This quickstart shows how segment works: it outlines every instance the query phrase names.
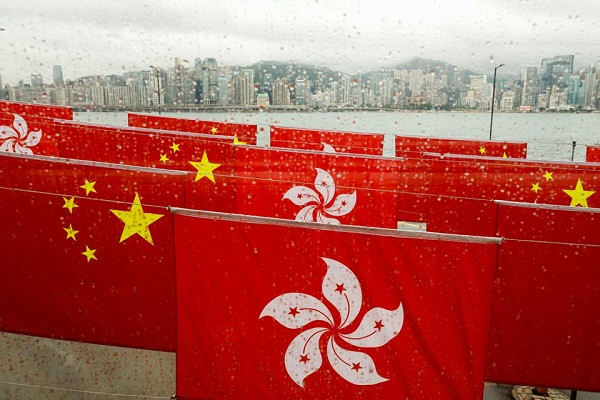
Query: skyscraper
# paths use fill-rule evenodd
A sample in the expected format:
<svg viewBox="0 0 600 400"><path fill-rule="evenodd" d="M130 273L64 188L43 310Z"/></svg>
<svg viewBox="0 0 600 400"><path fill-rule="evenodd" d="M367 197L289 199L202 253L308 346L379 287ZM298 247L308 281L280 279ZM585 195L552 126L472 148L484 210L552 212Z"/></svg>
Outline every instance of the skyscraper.
<svg viewBox="0 0 600 400"><path fill-rule="evenodd" d="M573 75L569 77L568 96L567 104L572 105L578 105L579 103L580 90L581 84L581 80L579 75Z"/></svg>
<svg viewBox="0 0 600 400"><path fill-rule="evenodd" d="M64 83L62 67L58 65L54 65L53 68L53 81L55 86L58 87L63 87Z"/></svg>
<svg viewBox="0 0 600 400"><path fill-rule="evenodd" d="M542 59L541 65L540 78L542 86L542 89L550 89L555 85L561 88L565 88L568 84L568 80L573 71L574 55L562 55L554 57Z"/></svg>
<svg viewBox="0 0 600 400"><path fill-rule="evenodd" d="M521 104L527 106L536 106L539 92L539 76L537 67L528 67L522 72L523 84L522 97Z"/></svg>
<svg viewBox="0 0 600 400"><path fill-rule="evenodd" d="M43 86L43 78L41 74L32 74L31 77L31 86L34 87L39 87Z"/></svg>
<svg viewBox="0 0 600 400"><path fill-rule="evenodd" d="M295 81L296 100L296 104L299 105L306 105L307 103L307 83L305 78L302 78L298 77Z"/></svg>
<svg viewBox="0 0 600 400"><path fill-rule="evenodd" d="M287 79L283 77L276 79L273 85L273 93L274 105L290 105L290 98L289 83Z"/></svg>

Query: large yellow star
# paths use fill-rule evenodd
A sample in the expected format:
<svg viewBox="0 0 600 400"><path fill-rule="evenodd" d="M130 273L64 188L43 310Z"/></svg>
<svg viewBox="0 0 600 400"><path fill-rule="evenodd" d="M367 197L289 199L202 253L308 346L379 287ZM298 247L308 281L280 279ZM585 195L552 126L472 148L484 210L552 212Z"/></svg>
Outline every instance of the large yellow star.
<svg viewBox="0 0 600 400"><path fill-rule="evenodd" d="M211 133L216 134L218 131L219 130L215 127L212 127L211 129Z"/></svg>
<svg viewBox="0 0 600 400"><path fill-rule="evenodd" d="M554 179L552 175L554 173L546 171L545 170L545 174L543 176L546 180L547 181L552 180Z"/></svg>
<svg viewBox="0 0 600 400"><path fill-rule="evenodd" d="M533 185L532 183L532 186L531 190L535 192L537 194L538 191L541 190L540 185L539 187L539 183L534 183Z"/></svg>
<svg viewBox="0 0 600 400"><path fill-rule="evenodd" d="M486 150L485 147L481 146L483 147L480 147L479 151L481 154L482 155L486 154Z"/></svg>
<svg viewBox="0 0 600 400"><path fill-rule="evenodd" d="M214 178L213 171L222 164L213 163L209 162L206 151L204 151L201 162L189 161L189 163L197 169L197 173L195 178L195 182L199 180L204 177L208 178L210 180L214 183L216 183Z"/></svg>
<svg viewBox="0 0 600 400"><path fill-rule="evenodd" d="M504 152L502 158L508 158L506 152Z"/></svg>
<svg viewBox="0 0 600 400"><path fill-rule="evenodd" d="M153 241L149 229L149 225L161 218L164 215L149 213L144 213L139 197L138 193L136 193L134 200L129 211L115 210L109 210L114 214L125 224L120 240L122 242L137 233L144 239L153 245Z"/></svg>
<svg viewBox="0 0 600 400"><path fill-rule="evenodd" d="M68 199L65 197L63 197L63 199L65 203L62 207L63 208L67 208L72 215L73 209L74 208L79 207L74 201L74 197L72 197L69 199Z"/></svg>
<svg viewBox="0 0 600 400"><path fill-rule="evenodd" d="M235 134L233 140L233 144L236 145L245 145L248 143L239 140L237 136L237 134Z"/></svg>
<svg viewBox="0 0 600 400"><path fill-rule="evenodd" d="M90 249L86 244L86 250L80 254L86 256L88 262L92 259L97 260L96 256L95 255L96 249Z"/></svg>
<svg viewBox="0 0 600 400"><path fill-rule="evenodd" d="M70 223L69 228L62 228L66 231L67 235L66 239L72 238L72 239L76 241L75 235L79 232L73 229L71 224Z"/></svg>
<svg viewBox="0 0 600 400"><path fill-rule="evenodd" d="M177 151L181 151L180 150L179 146L181 145L175 143L174 141L171 147L170 145L170 147L175 154Z"/></svg>
<svg viewBox="0 0 600 400"><path fill-rule="evenodd" d="M86 197L91 192L97 193L94 187L96 181L90 182L86 179L84 179L84 184L79 187L82 188L86 191Z"/></svg>
<svg viewBox="0 0 600 400"><path fill-rule="evenodd" d="M594 194L596 191L588 191L584 190L582 184L581 179L578 179L575 189L571 190L563 189L563 191L571 197L571 201L570 206L575 206L580 205L583 207L588 207L587 198Z"/></svg>

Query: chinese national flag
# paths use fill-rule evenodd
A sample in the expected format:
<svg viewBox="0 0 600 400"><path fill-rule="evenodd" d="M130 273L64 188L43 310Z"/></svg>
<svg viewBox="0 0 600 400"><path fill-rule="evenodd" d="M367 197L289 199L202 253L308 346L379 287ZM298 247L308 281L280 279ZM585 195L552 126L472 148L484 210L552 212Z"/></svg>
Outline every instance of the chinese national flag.
<svg viewBox="0 0 600 400"><path fill-rule="evenodd" d="M276 149L267 149L245 146L236 147L237 205L238 213L331 224L344 224L396 228L396 212L401 176L401 161L376 157L362 157L345 154L325 154L320 152Z"/></svg>
<svg viewBox="0 0 600 400"><path fill-rule="evenodd" d="M169 171L130 168L60 160L43 160L26 156L0 156L0 165L7 172L0 177L0 207L4 213L0 235L0 251L4 267L0 287L0 330L25 334L95 343L170 351L175 349L175 289L171 219L165 204L183 204L183 175Z"/></svg>
<svg viewBox="0 0 600 400"><path fill-rule="evenodd" d="M0 113L11 113L18 114L22 116L36 117L54 119L73 120L73 113L72 108L68 107L38 104L4 101L0 101Z"/></svg>
<svg viewBox="0 0 600 400"><path fill-rule="evenodd" d="M589 162L600 162L600 146L589 146L588 144L586 152L586 161Z"/></svg>
<svg viewBox="0 0 600 400"><path fill-rule="evenodd" d="M344 399L348 398L481 399L483 388L483 367L497 244L490 239L421 234L410 237L391 230L373 230L353 227L330 227L264 218L213 213L178 214L174 216L176 246L178 323L177 392L180 399Z"/></svg>
<svg viewBox="0 0 600 400"><path fill-rule="evenodd" d="M207 121L198 119L177 118L144 114L128 113L128 126L135 127L186 132L192 132L208 134L228 136L230 140L235 140L236 144L256 144L257 125L228 122Z"/></svg>
<svg viewBox="0 0 600 400"><path fill-rule="evenodd" d="M293 148L317 151L351 153L355 154L378 155L382 155L383 149L384 135L380 133L370 133L340 132L308 129L271 126L270 135L270 144L272 147Z"/></svg>
<svg viewBox="0 0 600 400"><path fill-rule="evenodd" d="M527 150L527 142L502 142L482 140L451 139L441 138L401 136L395 136L396 156L413 156L425 152L447 154L455 154L498 157L507 158L526 158Z"/></svg>

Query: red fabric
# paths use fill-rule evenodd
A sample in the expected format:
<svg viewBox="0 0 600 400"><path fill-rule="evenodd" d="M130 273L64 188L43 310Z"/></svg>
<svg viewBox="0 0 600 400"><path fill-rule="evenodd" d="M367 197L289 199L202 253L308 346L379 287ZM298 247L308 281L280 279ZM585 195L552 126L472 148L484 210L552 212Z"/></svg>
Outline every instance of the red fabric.
<svg viewBox="0 0 600 400"><path fill-rule="evenodd" d="M221 136L210 136L195 134L188 134L137 128L117 127L57 121L58 142L61 157L85 159L107 162L190 171L186 184L185 207L217 211L234 212L235 208L234 146L229 138ZM190 162L201 163L205 152L210 163L221 164L213 172L214 183L206 176L196 180L198 170ZM173 143L179 145L179 151L172 150ZM164 163L160 161L162 154L169 159Z"/></svg>
<svg viewBox="0 0 600 400"><path fill-rule="evenodd" d="M382 155L383 147L384 135L379 133L335 132L337 131L331 131L271 126L270 135L270 147L295 148L309 150L324 151L324 144L331 145L336 152L341 152L359 154Z"/></svg>
<svg viewBox="0 0 600 400"><path fill-rule="evenodd" d="M505 239L502 244L499 255L485 372L485 380L493 382L595 391L600 391L600 348L598 342L600 335L600 316L598 312L600 293L600 270L597 263L600 258L600 247L594 246L534 242ZM542 230L551 223L534 218L528 222L540 225ZM501 231L507 232L500 218ZM556 218L557 224L562 219Z"/></svg>
<svg viewBox="0 0 600 400"><path fill-rule="evenodd" d="M209 121L205 120L186 118L177 118L145 114L128 113L128 125L132 127L137 127L186 132L191 132L222 135L231 137L237 134L238 140L251 144L256 144L257 125L228 122ZM214 128L218 131L213 132Z"/></svg>
<svg viewBox="0 0 600 400"><path fill-rule="evenodd" d="M350 398L481 399L483 387L483 369L496 250L496 244L401 237L391 231L385 236L363 232L314 229L313 225L287 226L283 223L267 224L174 215L178 295L177 393L184 398L223 399L346 399ZM376 307L394 311L402 303L405 321L383 346L368 348L348 345L337 336L336 343L346 349L367 354L372 358L376 371L389 381L372 385L356 386L334 370L325 350L331 331L326 332L311 356L323 355L322 366L304 379L304 389L292 380L285 367L285 351L302 329L288 329L269 314L273 309L265 306L284 293L302 293L312 296L331 312L336 325L340 324L339 311L328 301L322 287L328 268L322 257L327 257L343 264L356 275L357 282L340 288L335 278L326 279L328 298L335 294L332 284L353 299L358 287L362 289L362 299L349 303L362 306L356 320L348 326L350 332L360 324L366 312ZM306 328L321 326L326 322L316 321ZM374 336L376 328L366 323ZM354 372L346 365L344 373ZM373 375L362 371L360 377Z"/></svg>
<svg viewBox="0 0 600 400"><path fill-rule="evenodd" d="M586 152L586 161L589 162L600 162L600 146L589 146L588 144Z"/></svg>
<svg viewBox="0 0 600 400"><path fill-rule="evenodd" d="M18 113L6 112L0 109L0 152L10 152L24 154L49 155L56 156L58 152L54 123L52 119L38 116L32 116L22 113ZM4 107L7 108L17 108L15 107Z"/></svg>
<svg viewBox="0 0 600 400"><path fill-rule="evenodd" d="M585 201L588 207L600 207L600 165L594 164L563 162L547 162L527 160L506 160L494 158L459 156L447 156L425 155L429 163L428 193L471 198L503 200L545 204L570 205L573 199L565 190L575 190L580 179L582 189L587 192L593 191L597 193L588 196ZM545 177L546 173L551 174L549 178ZM536 183L539 188L534 191Z"/></svg>
<svg viewBox="0 0 600 400"><path fill-rule="evenodd" d="M376 157L361 157L349 155L274 149L267 149L237 146L236 150L237 202L237 213L318 222L339 223L347 225L357 225L396 228L397 193L402 179L401 161ZM295 201L301 194L296 192L301 185L309 196L306 201Z"/></svg>
<svg viewBox="0 0 600 400"><path fill-rule="evenodd" d="M54 118L58 119L73 120L73 113L72 108L68 107L39 104L35 104L7 101L0 101L0 112L5 113L15 113L24 116L48 118L52 119Z"/></svg>
<svg viewBox="0 0 600 400"><path fill-rule="evenodd" d="M427 197L428 212L426 217L427 231L457 234L494 237L496 231L497 207L494 201L490 200L476 199L460 197L440 196L431 195Z"/></svg>
<svg viewBox="0 0 600 400"><path fill-rule="evenodd" d="M93 199L94 193L73 199L79 207L67 210L63 195L36 193L11 189L0 189L0 207L4 213L0 235L0 250L4 267L0 281L0 330L25 334L77 341L167 351L175 351L176 332L174 260L171 218L168 209L146 206L147 193L139 193L144 212L164 215L149 226L153 244L136 234L119 243L125 224L110 210L129 211L135 196L129 195L126 203ZM123 194L125 182L98 178L96 186L98 192L110 190ZM152 184L155 191L172 190L157 181ZM85 257L86 246L95 252L96 260ZM68 228L76 229L75 240L66 237ZM72 192L79 193L80 189L76 186Z"/></svg>
<svg viewBox="0 0 600 400"><path fill-rule="evenodd" d="M526 158L527 150L527 143L523 142L505 142L482 140L449 139L424 137L396 136L395 140L396 156L414 156L424 152L432 152L444 154L448 153L450 154L481 155L497 157L502 157L505 153L507 157L514 158ZM481 149L485 149L484 153Z"/></svg>

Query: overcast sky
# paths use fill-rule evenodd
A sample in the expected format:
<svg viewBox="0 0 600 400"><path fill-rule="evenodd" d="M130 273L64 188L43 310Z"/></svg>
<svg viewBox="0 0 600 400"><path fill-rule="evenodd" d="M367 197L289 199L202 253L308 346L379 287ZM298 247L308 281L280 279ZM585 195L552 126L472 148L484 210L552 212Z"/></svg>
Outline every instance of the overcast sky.
<svg viewBox="0 0 600 400"><path fill-rule="evenodd" d="M516 73L524 66L540 64L541 58L564 54L575 54L576 66L582 67L600 61L600 0L398 0L382 1L324 0L310 1L265 0L169 1L105 0L101 1L41 0L5 1L0 6L0 65L3 83L29 82L30 74L42 73L46 82L52 82L52 65L62 65L66 80L93 74L121 73L125 71L147 69L149 65L172 66L174 56L193 62L195 58L215 57L219 63L230 65L246 65L262 60L294 61L324 65L350 73L372 70L396 64L415 56L438 59L482 73L492 73L495 65L505 62L504 73Z"/></svg>

